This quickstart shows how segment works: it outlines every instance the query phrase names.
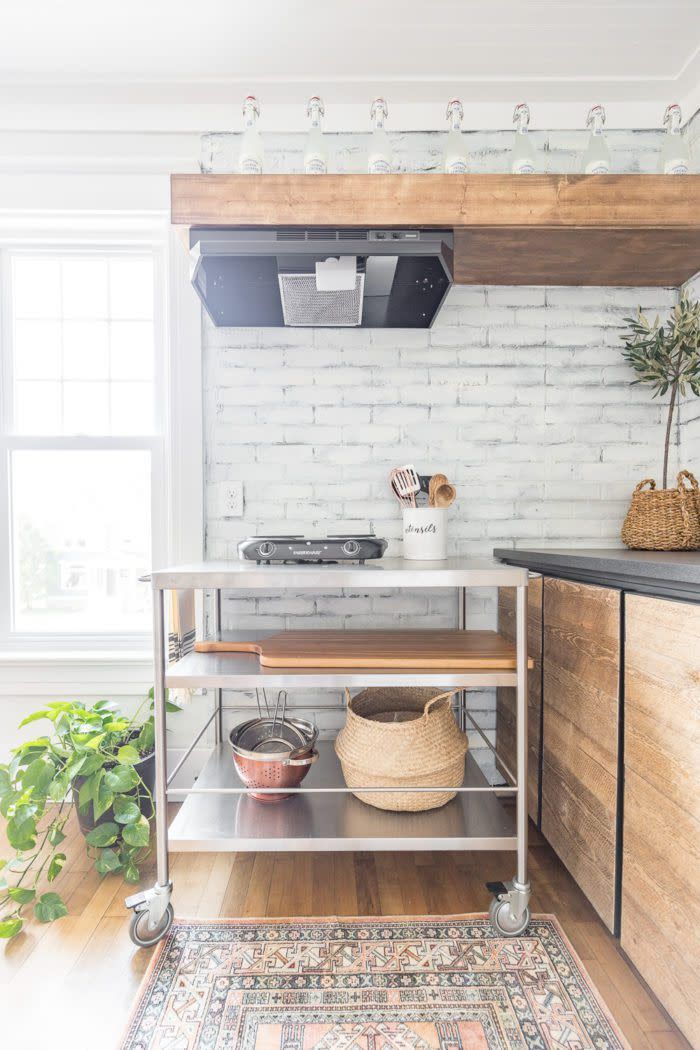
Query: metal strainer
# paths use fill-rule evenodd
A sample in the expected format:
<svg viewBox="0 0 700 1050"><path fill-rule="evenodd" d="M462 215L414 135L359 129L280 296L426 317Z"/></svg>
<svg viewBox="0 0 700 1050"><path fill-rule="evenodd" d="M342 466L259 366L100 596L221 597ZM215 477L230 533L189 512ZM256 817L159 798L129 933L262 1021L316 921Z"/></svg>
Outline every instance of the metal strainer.
<svg viewBox="0 0 700 1050"><path fill-rule="evenodd" d="M245 721L232 730L230 739L235 767L243 783L249 788L295 787L299 785L318 756L314 748L317 736L317 728L311 723L301 719L285 719L286 692L282 691L278 695L274 715L270 716L266 698L263 691L267 715ZM251 796L261 802L276 802L288 797L288 793L262 794L251 791ZM258 707L261 712L260 699L258 694ZM281 704L283 713L278 717Z"/></svg>

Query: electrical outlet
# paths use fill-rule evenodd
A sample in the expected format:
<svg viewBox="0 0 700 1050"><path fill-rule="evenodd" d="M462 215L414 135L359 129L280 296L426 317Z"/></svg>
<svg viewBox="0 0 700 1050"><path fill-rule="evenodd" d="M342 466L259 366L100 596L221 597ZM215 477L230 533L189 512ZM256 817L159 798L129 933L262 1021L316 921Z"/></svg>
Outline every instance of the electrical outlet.
<svg viewBox="0 0 700 1050"><path fill-rule="evenodd" d="M244 499L243 482L230 481L228 482L222 482L217 484L217 501L218 515L222 518L234 518L243 516Z"/></svg>

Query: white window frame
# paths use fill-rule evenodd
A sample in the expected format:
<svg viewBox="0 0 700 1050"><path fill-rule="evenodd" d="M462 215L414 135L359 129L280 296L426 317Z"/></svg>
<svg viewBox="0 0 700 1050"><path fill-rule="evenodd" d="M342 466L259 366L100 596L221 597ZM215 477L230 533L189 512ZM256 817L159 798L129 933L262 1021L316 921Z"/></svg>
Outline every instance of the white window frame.
<svg viewBox="0 0 700 1050"><path fill-rule="evenodd" d="M203 541L203 472L201 318L197 301L189 283L186 252L170 228L166 216L121 214L117 216L64 215L0 216L0 392L3 423L0 433L0 665L55 662L93 663L97 658L147 663L151 655L151 631L128 633L25 633L11 630L12 574L10 484L9 462L12 451L23 449L147 449L151 454L152 469L151 520L153 567L201 558ZM9 301L9 264L13 254L113 254L127 251L146 252L154 257L155 295L154 327L156 354L155 380L157 392L156 435L131 437L26 435L13 434L5 421L11 420L12 378L11 305Z"/></svg>

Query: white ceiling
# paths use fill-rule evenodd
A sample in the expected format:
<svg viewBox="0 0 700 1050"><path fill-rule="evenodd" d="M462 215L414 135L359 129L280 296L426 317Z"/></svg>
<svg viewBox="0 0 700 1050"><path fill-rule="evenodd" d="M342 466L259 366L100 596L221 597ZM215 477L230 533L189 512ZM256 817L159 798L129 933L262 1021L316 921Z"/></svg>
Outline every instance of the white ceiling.
<svg viewBox="0 0 700 1050"><path fill-rule="evenodd" d="M349 0L126 0L109 4L94 0L0 0L0 87L6 105L32 108L49 104L181 106L192 123L196 112L236 112L242 96L250 91L259 95L269 122L289 126L290 106L303 126L303 102L314 91L324 95L331 127L334 106L347 122L354 107L365 109L376 93L385 93L404 127L414 126L453 95L461 96L472 110L473 122L493 126L494 107L503 108L502 126L509 124L511 104L523 98L555 112L559 106L576 113L596 100L608 103L613 124L657 125L666 102L679 100L694 108L700 103L700 1L696 0ZM615 121L615 103L626 117Z"/></svg>

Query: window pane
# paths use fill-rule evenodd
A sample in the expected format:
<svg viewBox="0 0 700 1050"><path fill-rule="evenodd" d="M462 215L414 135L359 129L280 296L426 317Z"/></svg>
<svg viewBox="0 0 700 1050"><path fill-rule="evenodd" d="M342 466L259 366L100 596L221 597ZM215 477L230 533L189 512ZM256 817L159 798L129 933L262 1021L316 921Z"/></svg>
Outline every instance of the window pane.
<svg viewBox="0 0 700 1050"><path fill-rule="evenodd" d="M150 454L142 451L16 451L11 455L14 630L26 632L61 633L142 632L149 628L149 587L137 582L150 566Z"/></svg>
<svg viewBox="0 0 700 1050"><path fill-rule="evenodd" d="M16 320L14 327L14 374L16 379L59 379L61 366L60 355L60 322L56 320Z"/></svg>
<svg viewBox="0 0 700 1050"><path fill-rule="evenodd" d="M152 255L96 252L50 256L15 255L12 260L12 309L14 405L13 427L16 433L83 435L153 434L155 426L154 400L155 388L154 259ZM126 390L121 383L135 383L132 392L135 399L130 412L125 405ZM26 387L21 385L29 380L55 381L59 386ZM121 385L119 390L111 389L114 382Z"/></svg>
<svg viewBox="0 0 700 1050"><path fill-rule="evenodd" d="M108 262L100 256L89 258L67 258L62 263L62 311L64 318L86 319L91 318L106 318L109 312L108 305Z"/></svg>
<svg viewBox="0 0 700 1050"><path fill-rule="evenodd" d="M73 434L92 435L110 433L109 419L108 384L96 382L78 382L66 381L63 385L63 394L64 430Z"/></svg>
<svg viewBox="0 0 700 1050"><path fill-rule="evenodd" d="M114 433L129 435L134 435L147 433L152 429L153 415L153 387L152 383L126 382L120 382L111 384L111 404L112 426Z"/></svg>
<svg viewBox="0 0 700 1050"><path fill-rule="evenodd" d="M114 321L111 326L111 353L110 360L112 379L152 379L154 367L153 338L153 322L135 321Z"/></svg>
<svg viewBox="0 0 700 1050"><path fill-rule="evenodd" d="M66 321L63 327L63 378L68 379L100 379L106 381L109 376L109 327L107 321ZM72 430L72 421L67 414L65 420L65 430Z"/></svg>
<svg viewBox="0 0 700 1050"><path fill-rule="evenodd" d="M14 408L16 428L24 434L47 434L56 433L60 428L61 402L61 386L58 382L20 381L15 384Z"/></svg>
<svg viewBox="0 0 700 1050"><path fill-rule="evenodd" d="M60 264L58 260L33 257L18 257L13 260L12 275L12 298L15 318L58 318L60 314Z"/></svg>
<svg viewBox="0 0 700 1050"><path fill-rule="evenodd" d="M124 257L112 261L110 265L110 313L112 317L126 319L151 319L153 315L153 265L150 258Z"/></svg>

